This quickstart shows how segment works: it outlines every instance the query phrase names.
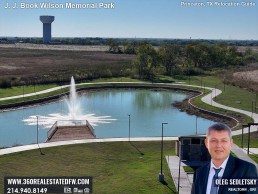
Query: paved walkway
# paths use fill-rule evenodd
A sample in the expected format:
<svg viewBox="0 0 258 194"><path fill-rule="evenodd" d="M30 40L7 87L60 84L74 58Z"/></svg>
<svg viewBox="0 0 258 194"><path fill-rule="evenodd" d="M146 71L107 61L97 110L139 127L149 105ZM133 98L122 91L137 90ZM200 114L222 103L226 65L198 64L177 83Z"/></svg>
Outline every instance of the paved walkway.
<svg viewBox="0 0 258 194"><path fill-rule="evenodd" d="M27 94L14 96L8 97L0 98L0 101L8 100L13 99L23 98L25 97L36 96L40 94L50 93L50 92L54 91L59 90L70 87L70 85L62 85L64 86L59 86L52 88L48 89L33 93L29 93ZM76 84L76 86L85 85L94 85L111 84L123 83L127 84L129 83L136 84L142 84L146 82L99 82L97 83L84 83Z"/></svg>
<svg viewBox="0 0 258 194"><path fill-rule="evenodd" d="M255 154L257 154L258 156L258 148L249 148L249 153L250 155ZM248 148L243 148L243 150L242 148L243 152L245 152L247 155L247 150Z"/></svg>
<svg viewBox="0 0 258 194"><path fill-rule="evenodd" d="M179 178L179 157L177 156L166 156L166 158L170 171L173 181L178 192L178 179L179 181L179 193L182 194L187 194L191 193L192 179L190 181L187 174L184 170L183 165L180 166L180 181ZM182 162L181 163L182 165ZM166 176L165 177L166 179Z"/></svg>
<svg viewBox="0 0 258 194"><path fill-rule="evenodd" d="M258 171L258 164L249 157L245 152L246 151L242 151L244 150L240 148L235 144L234 144L231 150L237 157L246 161L250 161L249 162L254 164L256 167Z"/></svg>
<svg viewBox="0 0 258 194"><path fill-rule="evenodd" d="M192 85L180 84L173 84L176 85L180 85L192 87L199 88L203 88L213 91L209 94L208 94L201 98L201 100L205 103L213 106L216 107L232 111L240 113L248 116L254 119L254 123L258 123L258 114L243 110L239 109L224 105L218 103L213 100L214 98L222 93L222 91L218 89L209 87L204 87ZM242 132L241 130L237 130L232 132L232 135L237 135L242 134ZM251 126L251 132L256 131L257 131L257 126ZM247 133L247 130L245 130L245 133ZM246 127L245 129L247 129Z"/></svg>
<svg viewBox="0 0 258 194"><path fill-rule="evenodd" d="M129 138L109 138L101 139L95 138L97 139L93 139L75 140L64 141L45 143L35 144L12 147L4 149L0 149L0 155L10 154L12 153L30 150L41 148L53 147L58 146L66 145L79 144L86 143L105 142L116 142L129 141ZM161 141L161 137L144 137L142 138L130 138L130 141ZM178 137L164 137L163 140L165 141L174 140L172 141L178 140Z"/></svg>

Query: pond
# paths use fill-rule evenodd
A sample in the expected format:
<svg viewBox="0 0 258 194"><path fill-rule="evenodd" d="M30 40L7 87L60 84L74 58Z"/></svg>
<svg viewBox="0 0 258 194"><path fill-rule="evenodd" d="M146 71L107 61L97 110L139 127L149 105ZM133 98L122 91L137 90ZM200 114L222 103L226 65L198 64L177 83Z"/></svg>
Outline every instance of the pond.
<svg viewBox="0 0 258 194"><path fill-rule="evenodd" d="M201 134L205 133L206 128L214 122L201 118L196 119L196 115L189 115L172 106L172 103L176 101L182 101L189 96L187 94L173 91L160 91L132 89L110 89L108 90L92 91L86 92L79 97L81 111L84 119L86 118L89 122L93 124L97 138L128 137L129 132L129 114L130 116L130 131L131 137L161 137L161 123L166 121L169 125L164 125L164 136L171 136L192 135L196 134L196 121L197 123L197 133ZM12 146L36 143L37 139L37 128L35 114L39 119L39 142L45 142L47 138L47 132L50 126L54 124L55 120L64 119L64 115L68 115L68 108L64 99L58 101L38 106L0 113L0 147L8 147Z"/></svg>

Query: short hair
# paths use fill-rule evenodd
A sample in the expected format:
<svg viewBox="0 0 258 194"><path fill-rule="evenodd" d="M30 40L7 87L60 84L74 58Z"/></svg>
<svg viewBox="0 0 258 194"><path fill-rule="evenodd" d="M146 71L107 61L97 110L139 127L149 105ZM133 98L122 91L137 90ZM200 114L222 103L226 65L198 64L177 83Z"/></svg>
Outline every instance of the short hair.
<svg viewBox="0 0 258 194"><path fill-rule="evenodd" d="M211 130L212 132L212 130L219 131L227 131L229 134L230 138L232 138L231 129L228 125L221 123L216 123L214 124L213 124L208 128L206 132L206 136L208 136Z"/></svg>

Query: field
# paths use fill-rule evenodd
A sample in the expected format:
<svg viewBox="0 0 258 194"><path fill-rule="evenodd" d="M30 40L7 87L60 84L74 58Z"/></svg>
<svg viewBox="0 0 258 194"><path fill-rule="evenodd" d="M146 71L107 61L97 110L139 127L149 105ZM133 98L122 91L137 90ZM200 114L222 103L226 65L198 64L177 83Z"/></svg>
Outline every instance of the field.
<svg viewBox="0 0 258 194"><path fill-rule="evenodd" d="M134 55L126 55L112 54L100 51L76 50L56 50L32 49L10 48L3 48L3 45L0 45L0 79L6 78L10 79L14 82L18 82L24 81L28 84L39 83L56 83L70 80L70 76L74 76L76 80L91 79L102 77L108 77L126 75L126 71L131 71L132 61L134 59ZM43 47L46 45L38 45ZM74 48L70 46L66 48Z"/></svg>
<svg viewBox="0 0 258 194"><path fill-rule="evenodd" d="M12 48L29 49L46 50L61 50L78 51L104 51L102 52L108 51L109 47L107 46L91 46L73 45L51 45L39 44L21 43L17 43L15 44L0 44L0 47L3 48Z"/></svg>
<svg viewBox="0 0 258 194"><path fill-rule="evenodd" d="M18 43L14 44L0 44L0 47L5 48L20 48L31 49L50 50L64 50L83 51L108 51L109 47L110 46L105 45L99 46L100 45L96 46L78 45L49 45L39 44L21 43ZM258 53L258 47L256 46L251 46L253 47L247 46L238 46L238 51L241 52L245 52L250 47L253 53ZM160 47L158 46L154 46L155 49L157 49Z"/></svg>
<svg viewBox="0 0 258 194"><path fill-rule="evenodd" d="M248 48L252 48L251 49L253 53L258 53L258 47L256 46L251 47L247 46L239 46L238 49L238 51L243 52L245 52Z"/></svg>

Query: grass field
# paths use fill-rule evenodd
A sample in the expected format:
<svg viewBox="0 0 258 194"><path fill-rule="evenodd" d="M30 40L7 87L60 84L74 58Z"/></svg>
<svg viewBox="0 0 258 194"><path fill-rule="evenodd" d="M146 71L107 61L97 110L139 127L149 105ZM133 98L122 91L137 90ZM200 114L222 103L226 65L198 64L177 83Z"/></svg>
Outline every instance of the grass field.
<svg viewBox="0 0 258 194"><path fill-rule="evenodd" d="M0 88L0 98L2 98L7 97L20 95L32 93L48 89L58 86L57 84L49 84L47 85L35 85L21 86L9 88L3 89L4 88Z"/></svg>
<svg viewBox="0 0 258 194"><path fill-rule="evenodd" d="M27 83L61 83L69 81L70 77L73 76L78 80L88 80L101 77L117 77L122 75L126 75L131 72L132 62L135 57L134 55L118 54L111 54L106 52L94 51L89 51L53 50L28 49L10 48L4 48L0 47L0 79L6 79L13 80L13 82L19 82L23 81Z"/></svg>
<svg viewBox="0 0 258 194"><path fill-rule="evenodd" d="M15 87L4 89L0 89L0 98L12 96L27 94L36 92L55 87L59 86L55 84L50 84L48 85L34 85ZM47 93L41 94L39 94L34 96L24 97L13 99L8 100L0 101L0 104L8 104L12 103L21 102L38 99L47 97L55 95L59 95L61 94L69 91L68 87L64 88ZM118 78L104 79L105 78L95 80L87 83L111 82L136 82L140 80L124 77L120 77L122 78ZM82 86L77 86L77 89L90 87L90 85L84 85ZM97 85L101 87L101 84Z"/></svg>
<svg viewBox="0 0 258 194"><path fill-rule="evenodd" d="M248 156L252 159L258 164L258 155L250 155Z"/></svg>
<svg viewBox="0 0 258 194"><path fill-rule="evenodd" d="M206 87L210 87L219 89L223 92L220 95L213 99L214 100L219 103L229 106L249 111L251 112L252 110L252 102L257 102L257 106L258 104L258 96L253 92L251 92L244 88L240 88L236 86L228 85L224 85L223 83L223 79L219 77L215 76L195 76L187 77L189 76L178 77L177 79L166 76L162 76L158 79L165 82L183 82L186 84L196 85ZM253 109L253 111L258 113L258 109ZM206 90L207 93L210 90Z"/></svg>
<svg viewBox="0 0 258 194"><path fill-rule="evenodd" d="M258 131L254 132L253 131L250 135L250 145L249 143L250 148L258 148ZM242 146L242 135L236 135L238 136L233 136L233 139L234 143L240 147ZM248 147L248 134L244 134L243 141L243 147L246 148ZM252 159L258 164L258 154L249 154L249 157Z"/></svg>
<svg viewBox="0 0 258 194"><path fill-rule="evenodd" d="M214 100L219 103L229 106L249 111L251 112L252 110L252 102L253 102L257 101L256 96L257 98L256 94L245 89L230 85L224 85L221 78L214 76L207 76L203 77L199 76L195 76L190 78L190 84L216 88L221 90L222 94L216 97ZM189 83L188 79L185 83Z"/></svg>
<svg viewBox="0 0 258 194"><path fill-rule="evenodd" d="M250 148L258 148L258 131L251 133L250 136ZM240 147L242 143L241 144L242 140L242 135L236 135L238 136L233 136L234 143L238 145ZM248 147L248 134L244 134L243 141L243 147L246 148Z"/></svg>
<svg viewBox="0 0 258 194"><path fill-rule="evenodd" d="M250 111L252 111L252 107L248 106L251 104L248 102L252 102L256 97L255 93L253 93L245 89L234 86L228 85L224 85L219 77L213 76L200 76L182 77L181 79L177 79L163 76L159 79L165 82L183 82L186 84L196 85L200 86L217 88L218 89L222 90L222 94L212 100L216 100L215 101L224 105L245 110ZM209 93L210 91L211 90L207 90L199 89L204 92L205 92L205 94L193 100L193 103L199 107L212 111L217 112L231 116L243 122L242 124L245 124L253 121L251 118L245 115L226 110L209 105L202 102L201 99L204 95ZM256 109L256 112L253 108L254 112L258 113L258 109ZM244 102L242 103L237 103L235 102ZM196 88L191 88L194 89L199 90Z"/></svg>
<svg viewBox="0 0 258 194"><path fill-rule="evenodd" d="M167 184L161 184L158 180L158 175L160 172L160 142L134 142L98 143L82 144L41 149L44 155L39 154L39 150L35 150L0 156L0 192L3 191L3 180L4 176L93 176L93 185L94 193L99 194L108 194L121 193L125 194L138 193L176 193L175 188L164 157L163 164L163 168L165 175L165 180ZM175 146L175 142L171 141L164 141L164 155L174 155Z"/></svg>

